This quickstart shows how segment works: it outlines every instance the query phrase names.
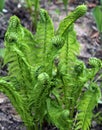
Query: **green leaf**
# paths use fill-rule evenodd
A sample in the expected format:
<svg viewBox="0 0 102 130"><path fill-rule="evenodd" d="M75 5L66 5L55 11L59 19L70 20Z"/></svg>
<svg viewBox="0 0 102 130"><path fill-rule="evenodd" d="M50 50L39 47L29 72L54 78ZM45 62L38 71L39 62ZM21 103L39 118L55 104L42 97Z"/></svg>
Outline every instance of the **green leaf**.
<svg viewBox="0 0 102 130"><path fill-rule="evenodd" d="M97 27L99 32L102 32L102 6L96 6L93 10L93 14Z"/></svg>

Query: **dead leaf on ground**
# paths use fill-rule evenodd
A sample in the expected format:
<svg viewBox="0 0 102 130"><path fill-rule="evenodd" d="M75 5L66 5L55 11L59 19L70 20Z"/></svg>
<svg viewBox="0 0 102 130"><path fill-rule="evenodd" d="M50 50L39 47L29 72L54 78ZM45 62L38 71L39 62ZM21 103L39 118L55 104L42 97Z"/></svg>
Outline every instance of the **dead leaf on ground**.
<svg viewBox="0 0 102 130"><path fill-rule="evenodd" d="M96 7L96 4L92 3L87 3L87 5L89 8L93 8Z"/></svg>
<svg viewBox="0 0 102 130"><path fill-rule="evenodd" d="M99 32L93 32L91 36L91 39L94 39L96 41L97 45L100 44L99 36Z"/></svg>
<svg viewBox="0 0 102 130"><path fill-rule="evenodd" d="M91 36L91 38L98 38L99 36L99 32L93 32Z"/></svg>

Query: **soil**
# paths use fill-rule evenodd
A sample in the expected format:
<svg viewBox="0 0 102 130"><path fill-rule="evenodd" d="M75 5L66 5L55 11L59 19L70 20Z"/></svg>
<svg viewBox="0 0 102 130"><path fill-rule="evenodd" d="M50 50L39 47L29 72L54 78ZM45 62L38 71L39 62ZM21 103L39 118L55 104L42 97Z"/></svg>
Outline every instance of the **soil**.
<svg viewBox="0 0 102 130"><path fill-rule="evenodd" d="M72 11L76 6L84 3L85 2L88 6L88 10L85 16L76 21L75 25L75 29L77 34L77 38L81 46L81 52L79 56L79 58L85 61L86 63L88 60L88 58L94 56L99 58L102 59L102 55L100 38L98 32L95 22L92 15L92 11L93 7L99 4L99 1L97 0L70 0L70 2L68 5L68 12ZM0 48L3 48L4 46L4 37L8 24L8 23L10 16L15 15L17 15L20 19L23 26L24 26L34 33L34 31L32 27L32 23L30 15L26 8L25 9L24 3L19 2L21 1L14 0L16 1L9 0L5 0L5 6L3 10L0 14ZM0 93L0 130L26 130L26 128L23 123L19 116L16 112L9 100L4 94ZM53 1L47 0L41 0L41 7L47 9L54 23L55 29L57 29L59 23L66 15L65 10L63 4L61 0L51 0ZM93 118L91 130L101 130L102 128L102 119L97 121L94 119ZM49 126L45 124L43 130L57 130L55 127ZM0 75L5 75L7 74L6 70L6 66L4 66L4 67L0 69ZM102 116L102 106L100 103L96 109L95 110L95 114L96 112L96 111L101 113ZM1 58L0 61L1 62L2 62Z"/></svg>

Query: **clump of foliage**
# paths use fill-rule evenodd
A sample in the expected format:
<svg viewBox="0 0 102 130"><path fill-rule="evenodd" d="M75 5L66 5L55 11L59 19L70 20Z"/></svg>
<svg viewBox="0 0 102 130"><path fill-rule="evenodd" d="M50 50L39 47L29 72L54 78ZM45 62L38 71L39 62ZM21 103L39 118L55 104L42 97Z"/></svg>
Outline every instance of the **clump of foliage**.
<svg viewBox="0 0 102 130"><path fill-rule="evenodd" d="M77 19L85 14L87 9L86 5L80 5L72 12L61 21L56 32L55 30L52 21L46 10L40 8L40 16L37 28L37 32L34 36L26 29L20 24L20 20L15 16L11 17L7 31L5 35L5 50L4 63L8 65L8 75L5 77L0 77L0 90L8 96L16 110L20 115L26 126L28 130L37 130L42 129L43 124L45 121L49 123L54 125L61 130L89 130L91 123L92 116L92 112L95 106L96 106L101 95L99 86L96 81L95 77L102 67L102 64L100 60L96 58L89 59L89 63L90 67L88 69L85 64L77 58L79 51L79 46L74 29L74 23Z"/></svg>

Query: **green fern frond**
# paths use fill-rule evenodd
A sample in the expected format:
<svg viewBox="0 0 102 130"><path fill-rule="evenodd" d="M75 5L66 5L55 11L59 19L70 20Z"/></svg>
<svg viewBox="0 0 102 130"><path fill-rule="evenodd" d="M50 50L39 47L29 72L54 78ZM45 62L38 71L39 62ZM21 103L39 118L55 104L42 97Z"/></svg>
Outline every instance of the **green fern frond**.
<svg viewBox="0 0 102 130"><path fill-rule="evenodd" d="M63 46L58 52L58 60L59 62L57 68L58 74L60 77L60 78L62 81L63 86L62 87L62 92L64 95L64 99L65 97L64 101L66 105L65 107L68 109L71 109L68 107L72 106L70 105L73 99L72 95L73 91L73 89L75 89L77 85L76 86L77 82L77 79L75 82L75 77L73 76L73 72L76 61L77 63L77 58L76 56L79 50L79 46L76 38L76 34L73 29L73 26L71 26L68 30L64 36L65 42Z"/></svg>
<svg viewBox="0 0 102 130"><path fill-rule="evenodd" d="M86 13L87 9L86 5L79 5L76 9L65 18L61 21L57 31L57 35L58 34L62 36L64 35L64 34L68 29L78 18L82 16Z"/></svg>
<svg viewBox="0 0 102 130"><path fill-rule="evenodd" d="M71 13L64 19L60 22L60 24L56 33L58 35L63 36L66 42L60 52L61 52L60 56L62 57L59 59L63 60L64 58L64 63L63 61L59 61L61 62L67 65L64 66L66 67L61 67L64 68L68 68L72 69L70 67L73 66L73 64L75 61L77 52L79 51L79 47L76 37L76 33L75 33L73 25L74 23L77 19L85 14L87 10L87 8L85 5L81 5L79 6ZM69 64L71 66L69 67L68 64ZM65 73L68 71L66 70L65 70L66 72Z"/></svg>
<svg viewBox="0 0 102 130"><path fill-rule="evenodd" d="M34 52L34 48L36 43L33 36L31 32L22 26L18 17L14 15L14 16L11 17L9 21L9 25L6 32L5 37L5 38L6 54L10 54L8 53L12 52L12 46L16 46L19 50L23 52L26 58L29 63L29 64L33 66L34 62L32 58L32 53Z"/></svg>
<svg viewBox="0 0 102 130"><path fill-rule="evenodd" d="M102 61L100 59L93 57L89 59L90 71L90 77L94 77L101 69L102 67ZM93 76L91 76L91 75L92 75Z"/></svg>
<svg viewBox="0 0 102 130"><path fill-rule="evenodd" d="M74 26L73 25L76 20L83 15L84 15L87 9L86 6L82 5L83 6L79 6L63 20L62 21L59 26L58 30L57 30L56 34L59 35L64 38L65 42L61 49L59 50L57 55L59 63L58 61L58 63L57 70L58 76L59 74L62 81L63 86L62 89L64 96L64 101L66 105L65 107L68 109L72 109L70 107L73 101L74 103L75 101L73 93L73 90L77 89L78 83L77 85L77 80L73 79L76 78L73 76L73 72L75 64L77 61L77 57L76 57L79 51L79 46L78 42L76 38L76 34L74 30ZM72 116L74 111L72 110L71 116ZM76 82L73 82L74 81Z"/></svg>
<svg viewBox="0 0 102 130"><path fill-rule="evenodd" d="M76 34L73 29L73 27L71 27L68 31L64 37L65 39L65 43L61 50L59 51L60 57L59 62L60 60L59 65L60 68L61 66L60 71L62 71L62 73L66 74L71 71L71 69L73 66L76 60L76 56L79 50L79 45L76 38ZM66 68L68 70L63 70Z"/></svg>
<svg viewBox="0 0 102 130"><path fill-rule="evenodd" d="M25 100L15 89L15 88L11 82L7 82L1 79L0 80L0 91L1 91L6 94L9 98L11 102L16 109L17 111L20 115L26 125L29 126L30 124L30 126L34 125L33 120L33 118L31 116L27 107L25 107L27 102L23 101Z"/></svg>
<svg viewBox="0 0 102 130"><path fill-rule="evenodd" d="M57 51L59 51L59 49L61 49L63 46L65 42L65 39L63 37L59 36L59 35L55 36L51 39L52 47L54 49L52 50L54 54L53 55L55 55L57 53ZM53 50L54 50L54 51ZM56 52L56 53L55 52Z"/></svg>
<svg viewBox="0 0 102 130"><path fill-rule="evenodd" d="M95 78L96 76L99 72L101 68L101 61L99 59L95 58L90 58L89 62L90 66L88 69L82 61L78 61L74 64L76 64L74 67L73 74L72 78L73 76L73 82L75 83L72 83L72 89L73 87L71 96L73 100L73 102L74 104L72 105L76 106L77 102L76 103L77 99L79 101L80 96L82 92L83 88L84 87L88 84L90 84L95 81L96 81Z"/></svg>
<svg viewBox="0 0 102 130"><path fill-rule="evenodd" d="M54 100L54 103L53 100L47 99L47 106L48 116L49 122L50 122L54 125L58 127L56 128L59 128L61 130L67 130L68 128L68 126L71 121L69 121L69 111L67 109L63 109L62 106L58 106L57 102L56 104Z"/></svg>
<svg viewBox="0 0 102 130"><path fill-rule="evenodd" d="M78 112L76 118L75 130L81 130L79 129L85 130L89 130L91 124L92 114L93 116L92 112L95 107L97 103L100 98L100 90L98 86L94 83L93 83L88 87L90 87L89 90L87 90L84 94L84 95L80 101L77 108L78 110Z"/></svg>
<svg viewBox="0 0 102 130"><path fill-rule="evenodd" d="M85 82L83 83L87 83L89 81L94 81L96 76L100 71L102 68L102 61L101 60L94 57L91 57L89 60L89 64L88 65L90 66L85 68L83 73L80 77L80 81Z"/></svg>
<svg viewBox="0 0 102 130"><path fill-rule="evenodd" d="M32 68L28 63L26 58L22 52L15 46L12 46L12 49L9 54L8 52L7 54L8 50L7 51L5 54L5 56L4 60L5 64L8 63L8 70L9 80L10 80L14 79L14 77L17 82L19 81L19 85L21 86L19 86L21 91L24 90L25 90L25 93L29 93L30 89L30 86L31 88L33 84L32 83Z"/></svg>
<svg viewBox="0 0 102 130"><path fill-rule="evenodd" d="M41 123L46 113L46 101L49 96L51 90L50 81L49 75L46 73L44 72L38 75L38 79L37 83L31 93L31 96L29 104L30 107L34 109L31 110L33 111L36 118L37 119L39 120L40 118Z"/></svg>
<svg viewBox="0 0 102 130"><path fill-rule="evenodd" d="M40 11L40 21L38 22L36 35L35 36L35 40L37 41L36 48L36 53L38 54L36 60L35 58L36 63L43 65L46 69L44 70L47 72L49 71L51 75L51 68L47 66L51 66L52 68L51 64L52 60L51 53L52 55L52 49L51 51L52 47L51 40L54 35L54 27L51 19L46 10L42 9Z"/></svg>

